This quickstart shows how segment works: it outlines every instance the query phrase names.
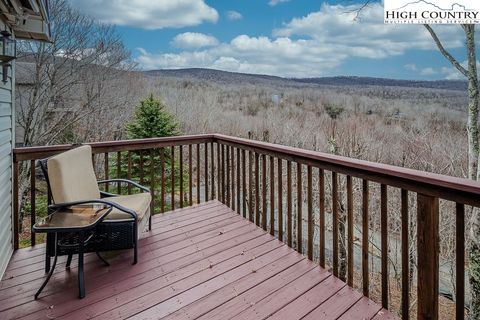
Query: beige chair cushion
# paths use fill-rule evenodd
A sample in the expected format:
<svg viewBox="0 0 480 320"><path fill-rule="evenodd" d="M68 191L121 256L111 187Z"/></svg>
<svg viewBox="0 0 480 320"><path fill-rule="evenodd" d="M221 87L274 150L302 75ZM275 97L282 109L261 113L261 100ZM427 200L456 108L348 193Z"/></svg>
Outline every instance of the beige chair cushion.
<svg viewBox="0 0 480 320"><path fill-rule="evenodd" d="M124 207L132 210L137 213L138 220L141 220L150 208L151 197L150 193L137 193L139 194L126 195L110 197L103 199L111 202L116 203ZM109 220L130 219L132 216L116 208L113 208L106 218Z"/></svg>
<svg viewBox="0 0 480 320"><path fill-rule="evenodd" d="M150 216L150 211L151 193L139 193L137 194L127 195L111 197L105 198L105 200L116 203L124 207L132 210L137 213L138 227L139 233L144 231L146 228L149 216ZM111 212L106 216L105 221L119 220L126 219L131 219L131 215L127 213L121 211L114 207Z"/></svg>
<svg viewBox="0 0 480 320"><path fill-rule="evenodd" d="M48 167L48 174L53 198L55 203L61 203L84 200L96 199L100 198L100 193L93 167L91 155L92 151L90 146L86 145L65 152L50 158L47 163Z"/></svg>
<svg viewBox="0 0 480 320"><path fill-rule="evenodd" d="M104 199L118 204L124 207L132 210L137 213L137 219L138 223L137 227L138 231L138 237L141 237L143 232L147 230L148 221L151 213L150 210L150 202L152 199L150 193L138 193L124 196L109 197ZM131 219L133 217L127 213L126 213L115 208L113 208L104 221L106 222L111 221L127 219Z"/></svg>

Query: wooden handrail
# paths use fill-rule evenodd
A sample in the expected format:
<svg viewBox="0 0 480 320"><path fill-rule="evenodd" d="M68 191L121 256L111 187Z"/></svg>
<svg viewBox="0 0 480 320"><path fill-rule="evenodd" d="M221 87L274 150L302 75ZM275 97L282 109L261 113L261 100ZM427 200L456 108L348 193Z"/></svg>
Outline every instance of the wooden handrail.
<svg viewBox="0 0 480 320"><path fill-rule="evenodd" d="M273 156L322 168L328 170L396 187L469 205L480 207L480 182L449 176L432 173L390 165L361 160L275 144L217 134L202 134L182 136L128 140L109 141L89 143L94 153L116 152L130 150L137 150L170 146L186 145L194 143L219 142L223 144L230 145L243 149ZM41 159L72 148L76 146L71 144L60 145L13 148L14 162Z"/></svg>
<svg viewBox="0 0 480 320"><path fill-rule="evenodd" d="M361 160L297 148L218 134L213 134L215 141L228 145L232 145L236 147L293 161L322 168L331 171L389 185L390 186L396 187L469 205L480 207L480 182L466 179L432 173L390 165Z"/></svg>
<svg viewBox="0 0 480 320"><path fill-rule="evenodd" d="M212 142L215 136L211 134L201 134L199 135L191 135L167 137L140 139L124 140L84 143L91 146L94 153L99 153L125 151L129 151L173 146L186 145L194 143ZM25 147L13 148L14 160L15 161L35 160L45 158L53 155L73 148L79 145L75 144L65 144L61 145Z"/></svg>

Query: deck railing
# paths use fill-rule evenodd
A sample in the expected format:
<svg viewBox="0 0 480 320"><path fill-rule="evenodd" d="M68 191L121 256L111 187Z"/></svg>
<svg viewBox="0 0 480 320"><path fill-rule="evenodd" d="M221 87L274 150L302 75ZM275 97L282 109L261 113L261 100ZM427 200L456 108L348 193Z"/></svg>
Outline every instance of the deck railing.
<svg viewBox="0 0 480 320"><path fill-rule="evenodd" d="M384 308L390 308L389 287L391 282L389 243L392 239L389 213L398 212L401 227L399 232L401 271L401 303L400 312L403 319L410 318L410 294L416 287L417 319L437 319L439 311L439 235L440 199L453 203L455 218L455 291L456 319L465 319L465 206L480 207L480 184L472 181L295 148L216 134L162 138L92 143L92 160L96 165L98 175L107 178L122 174L126 170L126 176L150 186L159 212L214 199L218 199L245 217L326 268L330 268L333 274L344 278L349 286L359 286L367 297L371 295L372 256L379 255L380 292L379 299ZM14 230L15 248L19 246L19 200L21 195L30 202L30 222L35 223L37 207L35 161L75 147L71 145L22 148L14 149ZM412 214L416 220L416 257L412 260ZM379 213L379 240L375 233L374 211ZM21 188L21 176L29 176L29 188ZM379 254L372 253L372 243L378 242ZM117 185L117 192L132 192ZM412 274L412 263L416 263L416 275ZM35 245L35 235L31 235L31 246ZM29 189L29 195L18 194ZM412 286L412 279L416 279L416 286ZM357 249L361 254L354 255Z"/></svg>

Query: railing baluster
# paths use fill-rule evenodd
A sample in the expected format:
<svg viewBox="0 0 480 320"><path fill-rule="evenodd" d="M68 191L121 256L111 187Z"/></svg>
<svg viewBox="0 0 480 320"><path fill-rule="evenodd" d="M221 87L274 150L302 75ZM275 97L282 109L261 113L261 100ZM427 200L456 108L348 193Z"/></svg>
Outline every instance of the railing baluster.
<svg viewBox="0 0 480 320"><path fill-rule="evenodd" d="M266 155L262 153L262 227L266 232L267 228L267 172L266 159Z"/></svg>
<svg viewBox="0 0 480 320"><path fill-rule="evenodd" d="M232 205L230 201L231 200L230 195L230 191L232 187L230 181L230 146L226 146L226 153L225 157L226 157L225 161L226 165L227 185L227 206L232 207Z"/></svg>
<svg viewBox="0 0 480 320"><path fill-rule="evenodd" d="M30 163L30 204L31 208L30 213L31 217L31 226L33 226L36 222L36 180L35 171L36 173L35 166L35 160L31 160ZM36 242L36 237L35 233L31 230L31 246L35 246Z"/></svg>
<svg viewBox="0 0 480 320"><path fill-rule="evenodd" d="M307 234L307 254L309 259L313 261L313 223L314 225L313 216L313 200L312 193L313 195L312 188L313 188L312 181L312 167L309 165L307 168L307 199L308 207L307 222L308 220L307 227L308 225Z"/></svg>
<svg viewBox="0 0 480 320"><path fill-rule="evenodd" d="M225 204L226 204L225 189L225 147L222 143L221 148L221 201Z"/></svg>
<svg viewBox="0 0 480 320"><path fill-rule="evenodd" d="M226 165L226 202L227 206L231 207L231 197L230 193L231 189L230 180L230 146L226 146L226 157L225 161Z"/></svg>
<svg viewBox="0 0 480 320"><path fill-rule="evenodd" d="M140 184L143 185L144 183L144 159L143 150L139 150L140 160L139 168L140 172Z"/></svg>
<svg viewBox="0 0 480 320"><path fill-rule="evenodd" d="M255 222L257 226L260 226L260 192L259 187L260 189L259 176L259 169L260 171L259 164L259 154L255 152L255 209L256 207L255 214Z"/></svg>
<svg viewBox="0 0 480 320"><path fill-rule="evenodd" d="M237 161L236 170L237 168L236 175L236 186L237 184L236 190L237 188L236 203L237 211L240 215L241 213L241 165L240 157L241 149L237 148L236 155L236 163Z"/></svg>
<svg viewBox="0 0 480 320"><path fill-rule="evenodd" d="M204 172L205 188L204 193L205 197L205 201L208 201L209 199L209 187L208 168L208 143L205 143L204 146Z"/></svg>
<svg viewBox="0 0 480 320"><path fill-rule="evenodd" d="M297 235L297 251L301 253L303 252L302 241L303 234L302 233L302 206L303 202L302 195L303 190L302 177L302 164L298 162L297 163L297 231L296 229Z"/></svg>
<svg viewBox="0 0 480 320"><path fill-rule="evenodd" d="M161 188L160 201L161 213L165 213L165 197L166 193L165 186L166 188L165 177L165 150L164 148L160 148L160 170L161 178L160 176L161 182Z"/></svg>
<svg viewBox="0 0 480 320"><path fill-rule="evenodd" d="M200 176L201 166L201 161L200 144L197 144L196 147L196 191L197 203L198 205L201 201L201 194L200 190L201 186Z"/></svg>
<svg viewBox="0 0 480 320"><path fill-rule="evenodd" d="M354 233L353 235L354 230L353 209L353 192L352 177L348 175L347 178L347 228L348 228L347 232L348 236L347 259L347 282L348 286L353 287L353 277L354 255Z"/></svg>
<svg viewBox="0 0 480 320"><path fill-rule="evenodd" d="M128 180L131 180L132 178L132 152L130 151L128 151L127 162L128 160L127 172L127 176ZM129 196L132 192L132 188L131 184L128 184L127 188Z"/></svg>
<svg viewBox="0 0 480 320"><path fill-rule="evenodd" d="M17 250L19 247L19 226L20 222L19 217L19 162L14 160L13 167L13 218L14 246L14 250Z"/></svg>
<svg viewBox="0 0 480 320"><path fill-rule="evenodd" d="M456 203L456 300L455 298L456 306L456 320L463 320L465 317L465 206L460 203Z"/></svg>
<svg viewBox="0 0 480 320"><path fill-rule="evenodd" d="M388 276L389 278L388 269L388 196L387 194L388 190L386 184L381 184L381 270L382 304L382 308L388 309Z"/></svg>
<svg viewBox="0 0 480 320"><path fill-rule="evenodd" d="M369 185L367 180L363 180L362 187L362 195L363 199L362 204L362 281L363 295L367 297L369 296L369 267L368 263L369 255L369 218Z"/></svg>
<svg viewBox="0 0 480 320"><path fill-rule="evenodd" d="M150 226L152 217L155 213L154 211L155 207L155 154L154 149L150 149L150 185L151 197L152 201L151 205Z"/></svg>
<svg viewBox="0 0 480 320"><path fill-rule="evenodd" d="M231 165L231 207L234 212L235 210L236 201L235 186L235 151L234 147L231 147L231 158L230 156Z"/></svg>
<svg viewBox="0 0 480 320"><path fill-rule="evenodd" d="M319 239L320 261L320 266L325 269L325 211L325 183L324 170L319 168Z"/></svg>
<svg viewBox="0 0 480 320"><path fill-rule="evenodd" d="M402 288L401 311L403 320L409 320L409 312L410 304L409 306L410 294L409 267L409 229L408 231L409 223L408 200L408 191L404 189L401 189L401 244L402 284Z"/></svg>
<svg viewBox="0 0 480 320"><path fill-rule="evenodd" d="M434 320L438 319L439 270L439 202L438 198L417 193L417 238L418 266L417 289L418 300L417 319L430 319Z"/></svg>
<svg viewBox="0 0 480 320"><path fill-rule="evenodd" d="M105 153L104 154L104 179L107 180L109 179L109 153L107 152ZM109 183L106 183L105 186L105 191L108 192L109 192Z"/></svg>
<svg viewBox="0 0 480 320"><path fill-rule="evenodd" d="M215 160L214 153L214 143L212 142L210 143L211 151L211 173L210 171L211 177L211 199L209 200L214 200L215 198L215 167L214 158Z"/></svg>
<svg viewBox="0 0 480 320"><path fill-rule="evenodd" d="M270 234L273 236L275 233L275 184L274 180L275 176L274 177L275 173L274 156L270 156L270 185L269 183L270 189Z"/></svg>
<svg viewBox="0 0 480 320"><path fill-rule="evenodd" d="M247 195L246 172L246 152L243 148L241 151L241 158L242 168L241 172L242 178L242 216L247 219L247 206L246 199Z"/></svg>
<svg viewBox="0 0 480 320"><path fill-rule="evenodd" d="M122 178L121 165L121 156L122 158L121 152L117 152L117 160L116 158L117 164L116 162L117 168L117 178ZM117 194L120 195L121 193L121 183L119 182L117 182Z"/></svg>
<svg viewBox="0 0 480 320"><path fill-rule="evenodd" d="M277 161L278 175L278 189L277 187L278 195L278 237L282 242L284 241L283 236L283 189L282 174L283 176L282 169L282 159L278 157Z"/></svg>
<svg viewBox="0 0 480 320"><path fill-rule="evenodd" d="M183 147L181 144L179 147L179 191L180 195L179 196L180 208L183 208L184 206L183 179Z"/></svg>
<svg viewBox="0 0 480 320"><path fill-rule="evenodd" d="M217 196L218 200L223 201L221 197L221 186L222 188L221 181L221 150L220 145L217 141Z"/></svg>
<svg viewBox="0 0 480 320"><path fill-rule="evenodd" d="M192 163L193 165L192 156L192 150L193 152L192 144L189 144L188 152L189 156L188 155L188 160L189 172L188 170L189 178L189 205L192 206L193 204L193 172Z"/></svg>
<svg viewBox="0 0 480 320"><path fill-rule="evenodd" d="M252 151L249 151L248 155L249 161L248 160L249 165L248 184L248 194L249 192L248 198L249 218L250 222L254 222L253 201L252 196L253 198L253 168L252 170L253 156Z"/></svg>
<svg viewBox="0 0 480 320"><path fill-rule="evenodd" d="M293 243L292 234L292 170L291 161L287 161L287 245L291 247L292 247L292 241Z"/></svg>
<svg viewBox="0 0 480 320"><path fill-rule="evenodd" d="M171 191L171 196L170 194L171 200L171 209L172 211L175 210L175 147L173 146L171 146L171 165L170 163L171 171L170 178L171 178L170 182L171 186L170 185Z"/></svg>
<svg viewBox="0 0 480 320"><path fill-rule="evenodd" d="M338 177L336 172L332 172L332 226L333 230L332 234L333 240L333 275L338 277L338 248L339 244L338 223Z"/></svg>

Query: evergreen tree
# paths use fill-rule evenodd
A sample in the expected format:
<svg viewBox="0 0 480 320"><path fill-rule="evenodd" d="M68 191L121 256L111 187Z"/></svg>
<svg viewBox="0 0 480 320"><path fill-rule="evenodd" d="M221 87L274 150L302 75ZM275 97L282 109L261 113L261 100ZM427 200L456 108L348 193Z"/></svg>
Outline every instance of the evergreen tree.
<svg viewBox="0 0 480 320"><path fill-rule="evenodd" d="M140 105L136 108L134 119L126 125L127 138L131 139L137 139L159 137L175 136L180 134L179 125L174 115L165 110L165 105L151 93L145 100L140 101Z"/></svg>
<svg viewBox="0 0 480 320"><path fill-rule="evenodd" d="M161 184L160 177L160 168L161 150L164 150L164 161L165 195L167 200L171 190L171 180L173 175L175 184L175 191L180 190L180 167L178 161L174 161L174 170L172 175L171 164L171 155L170 148L163 149L155 149L153 153L153 164L150 150L138 151L124 152L121 153L121 172L117 173L116 159L112 159L111 170L111 176L116 176L124 178L128 178L128 159L130 155L132 165L130 175L133 180L142 182L147 186L152 187L150 180L150 170L152 165L154 165L154 176L155 182L153 187L156 195L155 204L156 208L155 212L159 212ZM138 139L162 137L173 136L181 134L178 122L174 114L169 113L162 101L151 94L139 103L135 111L133 120L125 125L126 136L130 139ZM188 175L185 171L183 175L184 190L186 190L185 185L188 180ZM166 200L164 205L167 211L170 207L170 201ZM140 180L141 174L140 172L142 167L144 172L143 181ZM121 193L125 193L127 189L123 188Z"/></svg>

